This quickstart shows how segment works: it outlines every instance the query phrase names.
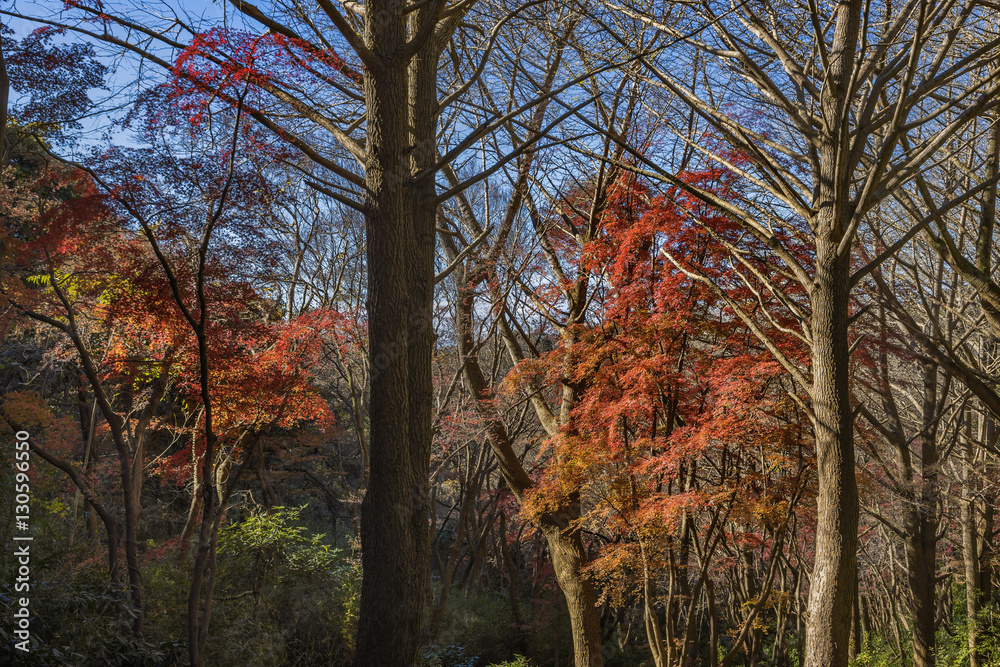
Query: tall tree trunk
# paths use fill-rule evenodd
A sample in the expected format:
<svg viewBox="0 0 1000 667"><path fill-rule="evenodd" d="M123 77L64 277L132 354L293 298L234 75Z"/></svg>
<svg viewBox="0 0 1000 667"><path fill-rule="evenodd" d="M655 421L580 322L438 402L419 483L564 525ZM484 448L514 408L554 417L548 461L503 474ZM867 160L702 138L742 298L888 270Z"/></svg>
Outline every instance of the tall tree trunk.
<svg viewBox="0 0 1000 667"><path fill-rule="evenodd" d="M995 484L983 484L978 491L982 506L981 521L976 523L978 527L979 586L981 604L996 606L996 578L1000 561L997 557L995 544L997 491ZM985 480L998 480L1000 476L996 459L989 452L979 452L986 459L981 473ZM984 440L995 447L997 440L996 417L984 411ZM994 613L980 621L986 622L983 631L996 635L997 627L997 615ZM980 659L985 662L993 660L995 665L998 649L994 646L987 650L980 650Z"/></svg>
<svg viewBox="0 0 1000 667"><path fill-rule="evenodd" d="M8 115L8 106L10 85L10 81L2 48L0 44L0 171L6 166L9 158L6 148L7 139L6 134L6 127ZM0 238L0 266L2 266L5 253L5 242Z"/></svg>
<svg viewBox="0 0 1000 667"><path fill-rule="evenodd" d="M428 504L432 398L431 359L434 336L431 307L434 281L435 206L433 177L416 182L412 176L435 159L437 59L422 49L409 58L407 20L420 24L436 4L406 14L402 0L374 0L366 5L364 41L373 52L372 66L365 69L364 86L367 111L366 178L369 344L371 376L369 485L360 509L362 585L355 659L356 667L406 667L417 662L422 626L423 597L429 572Z"/></svg>
<svg viewBox="0 0 1000 667"><path fill-rule="evenodd" d="M135 610L132 631L137 636L142 636L144 621L142 583L139 565L137 542L137 530L140 510L138 502L141 492L141 484L135 488L132 461L133 455L128 446L123 419L113 408L110 399L101 382L95 362L77 327L75 314L57 282L53 281L53 289L66 308L67 324L62 330L69 336L79 355L80 364L93 392L94 397L109 428L119 459L119 470L123 496L125 527L124 546L131 601Z"/></svg>
<svg viewBox="0 0 1000 667"><path fill-rule="evenodd" d="M807 667L841 667L847 665L853 603L855 594L858 505L853 436L853 417L850 402L848 325L851 240L851 226L855 213L852 206L848 152L849 106L863 3L859 0L848 0L837 5L830 64L821 101L824 135L821 140L818 180L814 187L816 212L813 220L816 243L815 273L810 296L812 308L811 324L813 385L812 390L818 480L816 553L810 585L805 663Z"/></svg>
<svg viewBox="0 0 1000 667"><path fill-rule="evenodd" d="M848 378L849 355L848 338L848 306L849 252L838 254L836 250L842 230L836 217L820 229L822 235L817 241L816 273L812 294L812 337L813 396L818 480L816 554L810 585L806 656L806 667L839 667L847 665L853 603L855 592L858 504L853 441L853 425Z"/></svg>
<svg viewBox="0 0 1000 667"><path fill-rule="evenodd" d="M979 602L980 566L976 528L976 479L974 471L976 453L974 444L967 429L965 441L965 460L960 522L961 521L963 556L965 575L967 624L969 659L970 667L980 667L981 663L977 643Z"/></svg>
<svg viewBox="0 0 1000 667"><path fill-rule="evenodd" d="M921 440L920 477L917 481L918 489L904 516L905 550L907 562L907 582L913 626L913 667L932 667L935 663L935 610L937 519L937 469L938 459L936 439L937 367L932 361L923 363L923 418Z"/></svg>
<svg viewBox="0 0 1000 667"><path fill-rule="evenodd" d="M852 612L852 638L849 658L852 665L856 660L858 655L863 649L863 644L864 640L861 622L860 601L860 597L858 589L858 583L856 578L855 585L855 594Z"/></svg>
<svg viewBox="0 0 1000 667"><path fill-rule="evenodd" d="M548 544L551 559L558 584L565 598L572 631L574 663L577 667L603 667L603 661L600 623L596 602L596 594L592 583L583 576L582 568L588 562L579 530L572 526L572 519L577 518L567 513L558 515L548 515L539 523Z"/></svg>
<svg viewBox="0 0 1000 667"><path fill-rule="evenodd" d="M664 644L659 621L654 602L654 584L652 580L647 553L643 543L640 539L639 543L643 581L643 619L648 643L652 656L654 667L665 667Z"/></svg>

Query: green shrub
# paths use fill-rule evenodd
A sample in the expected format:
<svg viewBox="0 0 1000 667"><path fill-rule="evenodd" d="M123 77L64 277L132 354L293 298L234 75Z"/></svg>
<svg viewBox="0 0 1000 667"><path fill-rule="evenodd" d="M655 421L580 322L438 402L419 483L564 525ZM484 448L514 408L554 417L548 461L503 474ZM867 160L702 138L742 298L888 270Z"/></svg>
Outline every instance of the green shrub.
<svg viewBox="0 0 1000 667"><path fill-rule="evenodd" d="M303 508L276 507L269 512L255 512L241 522L227 527L220 537L220 577L216 593L218 603L213 613L212 632L206 657L208 664L279 665L347 664L352 659L360 590L360 564L345 551L331 546L323 535L311 533L299 520Z"/></svg>
<svg viewBox="0 0 1000 667"><path fill-rule="evenodd" d="M529 659L520 655L515 655L513 659L504 662L491 664L487 667L533 667L533 665Z"/></svg>
<svg viewBox="0 0 1000 667"><path fill-rule="evenodd" d="M107 573L97 564L80 569L70 577L42 580L35 583L32 598L32 644L29 653L14 650L9 643L0 648L0 664L100 667L136 666L147 667L182 664L187 651L181 642L173 640L159 641L148 636L139 640L130 631L136 611L128 602L128 592L124 586L112 586L105 583Z"/></svg>

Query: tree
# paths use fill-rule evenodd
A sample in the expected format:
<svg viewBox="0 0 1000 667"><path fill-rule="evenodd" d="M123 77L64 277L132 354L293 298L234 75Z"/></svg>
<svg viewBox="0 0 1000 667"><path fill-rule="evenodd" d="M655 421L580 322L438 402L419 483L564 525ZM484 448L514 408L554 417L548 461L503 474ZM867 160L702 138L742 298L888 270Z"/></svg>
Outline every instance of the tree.
<svg viewBox="0 0 1000 667"><path fill-rule="evenodd" d="M884 224L876 231L875 240L880 245L900 236L899 228L914 225L921 233L909 243L910 249L887 270L873 272L874 289L902 336L912 338L912 344L924 357L923 364L940 368L946 378L958 380L978 399L980 406L964 406L955 429L965 429L965 468L974 460L988 461L997 455L990 423L998 406L989 378L990 350L997 331L990 293L995 287L989 277L997 180L995 151L998 136L996 128L988 125L992 115L987 115L965 129L966 141L958 152L919 174L911 185L894 193L895 206L887 206L883 212ZM978 604L981 584L989 591L989 580L981 581L978 564L977 511L989 518L993 501L987 496L979 503L974 472L966 469L962 485L963 558L967 569L970 662L979 664L981 657L976 647ZM933 627L926 621L921 643L928 645L925 654L934 646ZM952 209L948 202L958 192L963 204ZM934 268L933 272L921 271L922 264ZM927 664L931 660L925 656L916 664ZM942 186L951 190L947 196L941 194ZM969 311L963 318L953 313ZM983 532L988 535L993 531L988 526Z"/></svg>
<svg viewBox="0 0 1000 667"><path fill-rule="evenodd" d="M36 29L19 41L11 37L13 31L3 24L0 28L0 131L0 167L5 167L17 151L17 143L30 140L30 134L44 136L50 141L70 140L73 131L81 128L77 119L86 113L93 104L89 94L92 89L102 89L107 68L97 60L93 47L85 44L54 44L61 31L46 26ZM8 108L11 89L17 94L17 104ZM6 132L8 121L13 123L14 132Z"/></svg>
<svg viewBox="0 0 1000 667"><path fill-rule="evenodd" d="M141 493L144 446L152 431L151 422L167 388L172 352L169 347L144 351L152 354L148 384L123 403L115 400L112 387L121 376L111 340L123 314L148 304L122 284L129 281L107 267L132 264L140 278L144 272L134 264L136 244L114 237L114 217L102 204L91 180L82 172L54 167L44 172L34 185L36 201L27 220L10 219L5 233L11 241L11 263L1 289L7 317L23 316L63 333L68 348L64 351L91 389L118 454L124 510L124 545L131 600L136 613L132 631L141 636L144 621L141 576L139 571L137 533L141 510ZM117 523L73 466L34 445L34 452L68 474L103 519L108 533L111 579L117 579ZM89 315L100 312L107 317L102 321L108 328L90 326ZM96 249L83 253L79 251L88 245ZM51 197L58 192L63 201Z"/></svg>
<svg viewBox="0 0 1000 667"><path fill-rule="evenodd" d="M443 187L436 181L444 166L466 155L475 143L591 74L579 76L547 93L512 91L511 106L482 123L451 121L461 135L453 140L439 126L450 110L455 111L481 79L497 53L493 47L500 32L511 31L531 4L483 6L479 21L492 27L481 34L463 20L480 6L472 2L409 4L400 0L377 0L367 5L320 3L320 11L304 10L294 1L278 6L269 14L244 1L230 4L251 31L228 29L199 30L178 17L159 30L153 17L132 17L105 4L75 1L68 5L79 22L4 12L11 16L64 26L87 38L114 45L172 72L176 82L202 97L200 105L236 105L237 89L249 87L252 98L244 108L249 116L306 155L318 168L312 183L330 197L364 213L367 229L369 350L372 369L369 485L361 511L362 546L365 575L359 625L358 664L409 664L416 660L424 585L427 575L427 483L431 441L431 360L436 208L441 204L510 163L542 137L544 131L479 173ZM446 68L441 56L466 40L483 48L469 59L470 67ZM386 623L397 629L396 641L386 643L380 632ZM161 47L173 52L163 58Z"/></svg>
<svg viewBox="0 0 1000 667"><path fill-rule="evenodd" d="M273 323L254 312L272 308L254 285L270 271L271 245L258 221L270 211L273 191L262 173L276 154L244 125L231 118L232 144L217 153L194 142L186 159L158 149L113 149L100 154L91 166L53 171L70 175L63 184L47 173L41 185L68 200L44 206L30 234L12 224L17 263L4 288L5 301L15 313L36 320L64 333L94 395L118 452L125 509L125 548L138 635L143 630L142 593L137 537L143 484L149 444L157 432L174 431L178 441L191 443L159 466L169 476L190 457L195 480L189 528L201 525L188 604L191 662L199 662L206 644L212 603L218 535L231 495L252 457L261 457L260 434L310 421L324 428L332 421L326 404L315 391L309 371L319 359L324 337L334 330L336 314L324 309ZM67 473L96 508L101 504L71 465L37 449L40 455ZM149 138L162 138L178 128L165 128L154 118L143 128ZM179 428L169 419L185 412ZM109 540L114 547L117 538L109 524Z"/></svg>
<svg viewBox="0 0 1000 667"><path fill-rule="evenodd" d="M998 44L993 27L980 20L974 5L913 1L880 18L881 7L846 1L829 10L815 5L798 8L746 5L720 13L710 6L694 11L697 20L711 26L695 39L644 6L609 5L609 10L629 17L655 31L682 39L689 51L711 59L712 67L738 75L727 90L717 89L711 67L687 85L672 71L670 61L643 57L652 84L670 94L673 102L659 116L669 127L669 112L678 107L695 113L720 143L692 142L692 149L719 165L730 165L733 152L746 156L747 162L735 166L754 186L737 205L678 179L669 165L633 150L644 174L689 193L717 209L775 252L781 264L764 277L734 252L736 274L762 280L767 292L795 314L797 335L810 346L811 358L808 369L788 358L749 315L745 322L810 396L808 410L815 429L819 485L816 559L810 583L806 665L846 665L855 588L858 512L850 374L850 289L898 247L893 245L862 268L852 270L851 259L858 233L877 205L903 186L980 115L997 106L997 80L991 66ZM675 265L718 289L721 298L732 298L710 278L675 257ZM811 246L811 255L803 261L789 249L791 239ZM964 201L961 195L944 205L949 210ZM787 293L788 280L804 298Z"/></svg>
<svg viewBox="0 0 1000 667"><path fill-rule="evenodd" d="M652 198L645 187L625 179L602 219L601 232L588 245L584 263L609 278L599 325L577 338L570 379L585 386L541 487L529 502L535 511L556 500L573 479L590 509L584 519L607 539L607 548L587 569L605 583L605 597L614 596L620 606L630 593L641 598L648 644L657 665L686 665L697 655L699 627L696 610L706 596L712 628L724 620L715 615L716 583L728 586L732 644L721 661L728 666L744 651L752 662L763 652L758 622L768 604L792 518L810 483L811 456L801 456L809 438L804 415L788 397L787 373L761 349L743 323L713 291L675 268L664 252L696 259L703 271L712 271L720 281L728 269L729 255L714 244L716 234L739 244L749 261L761 267L768 262L768 248L740 239L739 228L682 191ZM721 169L683 175L685 179L728 199L735 191L732 176ZM742 581L719 581L715 566L722 558L741 562ZM789 355L805 356L800 343L789 336L782 345ZM708 643L709 656L719 656L719 634L713 628ZM745 289L739 299L754 302L753 292ZM762 565L759 581L754 577L754 560ZM667 622L660 623L659 599Z"/></svg>
<svg viewBox="0 0 1000 667"><path fill-rule="evenodd" d="M527 320L539 318L546 334L558 339L560 354L552 364L563 369L553 391L545 392L533 381L525 382L527 396L539 424L549 438L560 439L587 381L572 377L575 362L570 351L592 313L591 304L601 286L598 271L582 262L583 247L598 235L603 219L619 186L620 169L597 161L595 179L568 193L551 192L554 210L545 211L537 202L531 183L546 161L530 143L540 134L547 106L543 103L530 118L525 137L519 137L513 122L507 129L513 154L523 150L509 198L499 210L497 231L492 234L488 191L484 193L487 205L480 214L463 192L441 221L450 232L441 236L448 272L455 276L455 329L462 374L473 397L505 483L522 507L537 487L517 453L516 439L496 409L496 388L488 383L478 353L485 341L478 341L474 325L478 290L485 285L485 297L510 364L522 366L541 355L526 331L536 323ZM603 665L602 636L596 591L585 572L589 557L579 526L582 513L580 489L571 484L561 499L530 515L544 534L557 581L566 602L572 630L574 661L579 666ZM594 114L615 131L629 132L637 100L634 89L621 80L611 101L602 102ZM572 23L558 36L545 64L542 90L551 90L574 28ZM602 145L606 155L619 159L623 153L607 138ZM588 84L596 89L602 84L596 77ZM449 181L458 182L458 176L450 168Z"/></svg>
<svg viewBox="0 0 1000 667"><path fill-rule="evenodd" d="M197 407L198 437L192 448L196 473L192 514L202 508L188 607L188 641L191 664L200 664L207 643L215 580L218 537L232 492L259 446L259 433L306 420L328 420L327 408L309 387L307 369L318 357L319 332L331 327L329 312L304 315L283 327L263 324L246 317L246 308L267 307L254 288L254 273L269 270L269 248L256 221L274 197L262 171L281 154L242 123L242 107L238 105L230 125L231 143L218 153L204 152L195 144L192 157L184 159L157 150L115 151L101 156L100 168L89 170L123 218L129 221L146 247L150 271L160 280L160 292L186 345L186 395ZM133 171L138 161L157 169L149 176ZM155 116L146 132L156 132ZM169 209L171 219L161 217Z"/></svg>

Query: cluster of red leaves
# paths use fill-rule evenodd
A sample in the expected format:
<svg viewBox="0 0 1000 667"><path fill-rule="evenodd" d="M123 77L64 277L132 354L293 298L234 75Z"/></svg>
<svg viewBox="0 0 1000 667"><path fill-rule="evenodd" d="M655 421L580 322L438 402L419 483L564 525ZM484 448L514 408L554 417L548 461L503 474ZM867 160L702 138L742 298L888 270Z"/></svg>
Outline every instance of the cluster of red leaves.
<svg viewBox="0 0 1000 667"><path fill-rule="evenodd" d="M203 449L202 422L188 417L202 413L200 360L196 337L177 304L173 289L146 236L123 218L128 200L175 204L177 189L165 182L163 175L141 179L134 188L126 183L109 193L99 191L85 172L62 169L45 172L29 190L38 193L64 192L63 202L39 196L37 200L49 202L31 228L7 230L10 242L8 272L4 279L5 296L15 307L5 311L9 314L28 311L59 324L74 323L99 365L100 380L117 394L137 396L147 392L156 377L165 378L172 407L155 428L169 429ZM330 311L313 311L288 322L267 320L266 313L272 306L246 274L232 268L235 261L256 257L252 248L227 248L227 244L244 242L240 225L221 222L219 228L227 235L210 249L219 258L205 265L206 335L211 396L220 446L232 445L246 431L311 424L323 431L334 421L328 406L314 385L312 375L327 343L344 337L344 316ZM181 205L174 205L174 216L158 222L155 235L187 308L198 318L202 317L195 292L197 261L190 242L194 215L186 218ZM165 477L187 477L190 449L183 447L159 466ZM59 353L70 359L77 357L72 345L64 340ZM242 219L240 201L235 201L232 218ZM170 194L156 201L149 198L160 188Z"/></svg>
<svg viewBox="0 0 1000 667"><path fill-rule="evenodd" d="M337 337L340 314L332 311L318 310L299 316L291 322L266 323L241 320L214 320L207 334L210 344L210 392L213 408L213 427L223 447L236 442L243 433L277 429L290 429L307 424L324 432L333 425L334 419L327 402L313 384L312 369L316 368L330 339ZM187 425L186 429L195 440L194 454L200 458L205 448L200 376L194 344L178 363L178 387L184 398L184 412L201 415L198 420ZM164 460L157 469L166 479L186 480L190 473L191 451L180 450Z"/></svg>
<svg viewBox="0 0 1000 667"><path fill-rule="evenodd" d="M808 427L787 391L793 388L785 373L716 291L688 274L703 275L727 292L735 305L751 310L757 295L733 273L735 262L726 245L740 249L763 271L772 260L768 249L748 238L735 223L681 189L654 198L634 177L624 177L612 191L598 237L578 252L580 272L607 276L607 295L594 319L599 326L578 326L563 337L563 344L544 358L522 365L512 376L514 383L528 375L555 383L570 382L584 390L563 433L549 441L551 460L525 508L529 514L557 509L574 494L582 495L590 522L625 539L595 562L592 569L610 582L635 563L635 540L657 540L675 533L683 518L697 522L720 509L728 519L727 542L747 548L761 548L764 528L779 526L786 520L789 503L802 485L803 453L808 461ZM738 178L724 169L683 175L688 182L726 199L741 197ZM770 327L769 331L789 357L806 366L809 352L799 339ZM784 326L795 327L793 315L776 300L772 315ZM689 487L692 474L698 483Z"/></svg>
<svg viewBox="0 0 1000 667"><path fill-rule="evenodd" d="M172 82L166 88L172 109L185 114L193 126L199 126L213 99L223 99L232 102L250 92L253 96L247 101L252 108L260 108L264 98L262 93L273 87L291 87L307 88L317 82L330 81L332 77L341 77L355 86L362 82L362 74L332 50L319 48L307 41L272 32L260 35L230 28L215 28L207 32L196 35L174 62Z"/></svg>
<svg viewBox="0 0 1000 667"><path fill-rule="evenodd" d="M43 445L50 451L58 456L67 456L80 441L80 433L75 423L67 417L54 414L41 396L36 392L23 391L7 393L0 402L0 434L8 441L12 440L15 432L23 430L29 433L34 443ZM30 473L35 475L35 467L31 467Z"/></svg>

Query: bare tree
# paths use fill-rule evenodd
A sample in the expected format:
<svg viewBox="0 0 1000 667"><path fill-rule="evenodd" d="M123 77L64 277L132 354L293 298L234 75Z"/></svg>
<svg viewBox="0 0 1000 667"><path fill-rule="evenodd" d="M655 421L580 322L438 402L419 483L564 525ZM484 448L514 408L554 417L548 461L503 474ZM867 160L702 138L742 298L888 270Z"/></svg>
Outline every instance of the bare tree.
<svg viewBox="0 0 1000 667"><path fill-rule="evenodd" d="M268 11L241 0L231 0L226 26L215 33L219 40L197 38L211 27L168 6L113 6L109 3L74 2L67 13L42 16L5 11L6 15L71 29L79 35L141 58L144 68L156 65L171 76L174 84L221 105L235 106L236 86L251 85L245 114L311 160L317 168L308 182L326 196L365 215L366 235L370 376L370 435L368 488L360 511L363 579L356 665L409 665L416 661L422 622L423 595L428 574L428 488L432 410L431 359L437 210L439 205L513 161L543 137L555 118L513 151L455 182L438 177L482 140L539 103L575 85L573 80L540 92L538 86L524 86L527 96L506 100L484 114L468 96L475 86L489 86L490 63L502 54L495 47L502 32L533 30L531 21L520 19L525 10L541 2L487 4L470 0L335 2L320 0L317 5L288 0L275 3ZM249 59L240 46L249 39L300 66L297 77L267 66L275 61ZM441 124L449 109L463 119L445 130ZM202 514L207 523L219 499L207 497ZM249 75L204 77L205 72L253 72ZM590 102L586 99L563 113L563 118ZM179 56L193 66L173 67ZM387 642L385 627L394 629Z"/></svg>
<svg viewBox="0 0 1000 667"><path fill-rule="evenodd" d="M904 303L895 289L895 277L873 272L883 300L902 329L914 339L920 351L955 377L979 400L964 412L961 515L963 556L965 562L970 665L980 665L984 658L977 644L977 616L984 591L987 600L993 584L988 561L982 561L979 555L992 549L992 487L982 475L984 465L988 471L997 454L994 421L1000 407L994 385L996 373L992 356L1000 330L997 306L998 285L992 274L997 245L995 229L1000 133L996 113L983 115L965 129L961 140L952 140L946 156L917 175L912 182L894 193L896 226L916 224L922 234L910 242L930 257L909 265L924 306ZM930 264L937 262L939 274L947 271L953 283L945 292L949 298L925 296L928 291L917 278L917 263ZM948 317L925 317L928 302L948 305ZM961 337L953 334L956 312L964 321ZM958 207L948 205L960 191L962 204ZM876 239L883 243L888 229ZM951 303L961 293L960 303Z"/></svg>
<svg viewBox="0 0 1000 667"><path fill-rule="evenodd" d="M810 584L805 663L810 667L846 665L856 588L858 501L855 474L853 412L849 379L852 288L916 232L916 228L862 266L852 262L858 236L872 209L949 150L971 123L997 106L997 34L977 2L911 0L898 7L848 0L828 8L816 3L703 4L687 13L666 18L648 5L605 3L610 14L638 20L663 37L683 38L683 21L699 21L710 28L684 40L685 49L666 49L643 58L651 83L669 93L676 102L652 112L667 123L688 109L698 116L714 141L691 144L703 158L740 176L748 186L742 197L724 199L678 178L673 165L633 150L643 174L696 196L718 210L775 253L774 273L764 275L734 252L733 273L779 301L799 326L788 330L809 346L812 364L806 369L793 362L757 322L768 308L747 309L717 284L715 288L809 395L808 410L815 430L819 488L816 557ZM675 71L679 62L690 63L695 58L708 60L700 77L686 84ZM693 278L712 283L695 265L672 257L676 266ZM937 211L955 208L969 197L960 194L945 200ZM616 34L620 42L629 43L631 36Z"/></svg>
<svg viewBox="0 0 1000 667"><path fill-rule="evenodd" d="M551 235L565 234L578 250L596 237L611 193L623 171L603 158L622 159L623 150L605 135L600 143L605 154L595 160L576 161L563 150L546 152L531 143L545 134L555 145L593 132L570 129L548 132L544 123L548 104L541 104L520 124L512 120L503 127L506 143L494 137L489 148L492 153L520 152L506 197L494 202L487 188L478 207L469 192L458 195L453 205L442 210L441 225L447 229L440 239L447 268L438 277L452 276L455 286L455 332L460 355L461 373L483 421L501 476L521 504L535 485L528 473L516 442L495 403L495 390L482 366L479 351L486 343L484 335L500 340L512 366L539 352L525 332L530 326L525 318L548 319L563 344L571 346L580 326L584 325L601 278L581 268L574 275L573 259L552 251ZM589 559L580 527L583 500L579 492L570 491L562 505L534 517L547 543L556 578L565 599L572 631L574 661L578 667L603 665L601 622L594 585L583 573ZM573 32L579 19L556 21L549 41L535 47L542 55L523 53L520 66L511 73L511 85L530 68L536 68L542 92L552 90L564 61L577 56ZM526 390L536 418L545 437L559 438L584 387L571 379L573 361L567 357L558 395L547 397L537 385ZM582 90L594 94L594 120L619 133L629 132L638 101L636 85L625 77L601 100L598 90L604 82L591 79ZM552 230L544 209L561 206L572 193L559 191L562 186L574 191L573 179L593 197L589 210L581 211L580 228ZM522 263L536 253L547 258L548 281L559 286L551 309L541 305ZM494 98L483 95L487 113L499 114ZM445 171L450 182L460 182L454 168ZM557 174L570 176L567 182L550 185ZM493 313L492 317L476 317L479 310ZM477 333L477 319L489 330ZM512 50L528 50L523 46L511 45Z"/></svg>

